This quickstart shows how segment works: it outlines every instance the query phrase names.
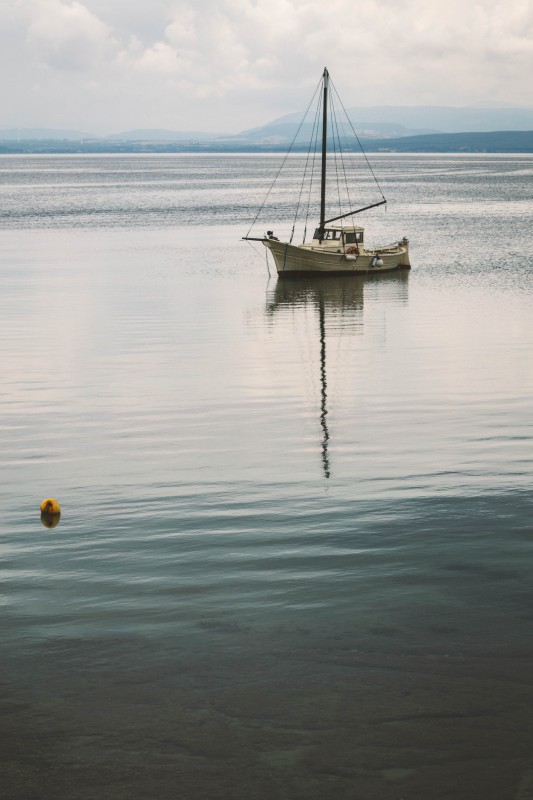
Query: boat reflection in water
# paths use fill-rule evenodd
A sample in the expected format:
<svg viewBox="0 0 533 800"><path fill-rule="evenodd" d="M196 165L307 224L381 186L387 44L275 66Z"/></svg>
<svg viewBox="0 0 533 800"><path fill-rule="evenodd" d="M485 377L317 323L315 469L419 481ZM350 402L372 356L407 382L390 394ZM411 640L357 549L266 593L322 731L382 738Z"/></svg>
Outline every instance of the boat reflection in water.
<svg viewBox="0 0 533 800"><path fill-rule="evenodd" d="M329 479L331 475L330 447L330 434L328 424L327 346L327 335L360 335L364 334L363 315L365 294L372 294L371 302L378 304L393 300L395 305L408 303L408 272L401 272L365 277L308 276L304 278L277 280L274 286L267 290L266 315L273 320L283 311L300 309L304 312L310 308L316 311L316 350L319 354L320 400L321 454L324 477Z"/></svg>

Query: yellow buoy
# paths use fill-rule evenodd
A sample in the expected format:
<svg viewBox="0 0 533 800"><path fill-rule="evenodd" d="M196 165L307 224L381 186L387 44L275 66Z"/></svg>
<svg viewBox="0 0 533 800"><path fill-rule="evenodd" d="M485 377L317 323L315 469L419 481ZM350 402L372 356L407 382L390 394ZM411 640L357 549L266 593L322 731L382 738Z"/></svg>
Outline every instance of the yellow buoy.
<svg viewBox="0 0 533 800"><path fill-rule="evenodd" d="M46 498L41 504L40 508L42 514L51 515L56 515L61 513L61 508L57 500L53 498Z"/></svg>

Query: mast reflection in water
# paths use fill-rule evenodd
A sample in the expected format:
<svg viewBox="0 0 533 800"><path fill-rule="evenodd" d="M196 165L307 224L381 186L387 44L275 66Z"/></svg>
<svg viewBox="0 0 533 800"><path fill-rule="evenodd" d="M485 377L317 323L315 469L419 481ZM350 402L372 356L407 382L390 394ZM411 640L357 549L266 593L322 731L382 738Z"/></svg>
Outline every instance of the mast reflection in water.
<svg viewBox="0 0 533 800"><path fill-rule="evenodd" d="M363 313L365 288L388 289L394 284L395 295L399 291L403 296L403 300L407 300L408 273L399 273L369 277L354 277L314 276L302 278L278 280L272 289L267 290L266 314L274 320L277 312L286 309L304 309L310 307L316 310L318 318L319 371L320 379L320 413L319 418L322 435L321 446L321 454L323 474L327 480L331 477L331 464L329 448L331 439L328 424L327 362L326 333L332 329L337 333L363 334ZM379 303L381 293L378 290L376 299Z"/></svg>
<svg viewBox="0 0 533 800"><path fill-rule="evenodd" d="M322 459L325 478L330 478L330 468L328 451L329 433L327 425L327 381L326 368L325 313L323 296L320 296L318 305L319 309L320 335L320 365L321 387L321 408L320 421L323 432L322 449Z"/></svg>

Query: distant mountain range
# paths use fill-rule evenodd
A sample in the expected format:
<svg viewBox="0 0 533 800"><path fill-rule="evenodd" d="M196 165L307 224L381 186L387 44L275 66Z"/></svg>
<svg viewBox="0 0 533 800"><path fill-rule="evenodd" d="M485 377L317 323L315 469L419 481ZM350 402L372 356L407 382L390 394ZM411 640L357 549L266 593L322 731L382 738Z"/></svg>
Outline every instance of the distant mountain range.
<svg viewBox="0 0 533 800"><path fill-rule="evenodd" d="M374 107L354 107L346 110L357 133L361 138L396 138L418 135L442 133L482 132L509 130L525 131L533 129L533 108L502 108L494 109L429 106L378 106ZM252 143L263 143L272 142L289 144L292 140L302 117L302 113L293 113L277 119L266 125L242 132L234 138ZM305 123L297 141L302 140L309 141L312 127L312 123ZM345 132L349 132L344 124Z"/></svg>
<svg viewBox="0 0 533 800"><path fill-rule="evenodd" d="M504 131L449 133L413 136L386 140L363 140L363 146L366 152L373 152L380 151L422 153L427 152L476 152L499 153L533 153L533 130L528 131Z"/></svg>
<svg viewBox="0 0 533 800"><path fill-rule="evenodd" d="M366 125L375 125L385 123L389 125L404 126L410 135L434 132L452 133L465 132L484 132L498 130L533 130L533 108L524 107L490 108L436 106L372 106L370 107L350 107L347 111L358 133ZM295 130L301 119L301 113L293 113L275 120L263 128L288 123L292 123ZM363 123L362 120L372 120L372 123ZM257 128L253 131L258 131L262 129Z"/></svg>
<svg viewBox="0 0 533 800"><path fill-rule="evenodd" d="M203 132L179 132L162 129L134 130L104 136L100 136L80 130L38 128L0 129L0 141L22 142L27 141L97 141L101 142L128 141L205 141L216 140L222 137L222 134Z"/></svg>
<svg viewBox="0 0 533 800"><path fill-rule="evenodd" d="M246 142L252 144L281 144L288 145L292 142L302 118L292 119L297 115L290 115L289 117L276 120L266 125L245 131L232 137L233 141ZM352 110L351 117L352 123L358 136L368 138L397 138L405 136L441 132L437 129L426 127L413 129L401 123L388 121L356 122L356 117ZM296 142L309 142L313 132L313 123L307 122L301 126ZM339 130L345 129L346 134L350 130L345 121L343 127L339 126Z"/></svg>
<svg viewBox="0 0 533 800"><path fill-rule="evenodd" d="M204 132L191 131L187 132L180 132L163 129L138 129L109 135L101 138L108 141L209 141L224 138L223 134Z"/></svg>
<svg viewBox="0 0 533 800"><path fill-rule="evenodd" d="M385 106L349 108L348 113L353 125L366 150L386 150L413 151L417 148L432 151L470 150L500 152L512 151L532 152L533 108L480 108ZM83 131L41 128L0 130L0 152L181 152L185 151L244 152L266 152L286 149L293 139L301 120L301 113L294 113L274 120L268 124L233 134L227 134L198 131L174 131L162 129L136 129L100 137ZM310 139L312 123L304 123L295 142L295 150L304 149ZM347 124L339 127L344 144L349 148L358 146Z"/></svg>

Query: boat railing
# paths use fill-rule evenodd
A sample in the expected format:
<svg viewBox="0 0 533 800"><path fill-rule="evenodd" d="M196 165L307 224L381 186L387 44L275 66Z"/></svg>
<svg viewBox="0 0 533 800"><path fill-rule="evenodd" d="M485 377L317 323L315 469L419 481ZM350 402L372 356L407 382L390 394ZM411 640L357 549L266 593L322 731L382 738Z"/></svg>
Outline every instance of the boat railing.
<svg viewBox="0 0 533 800"><path fill-rule="evenodd" d="M375 249L381 253L390 252L397 252L400 248L401 250L402 246L401 243L397 242L387 245L383 246L379 246L379 247Z"/></svg>

